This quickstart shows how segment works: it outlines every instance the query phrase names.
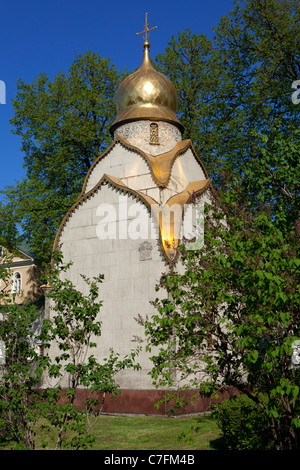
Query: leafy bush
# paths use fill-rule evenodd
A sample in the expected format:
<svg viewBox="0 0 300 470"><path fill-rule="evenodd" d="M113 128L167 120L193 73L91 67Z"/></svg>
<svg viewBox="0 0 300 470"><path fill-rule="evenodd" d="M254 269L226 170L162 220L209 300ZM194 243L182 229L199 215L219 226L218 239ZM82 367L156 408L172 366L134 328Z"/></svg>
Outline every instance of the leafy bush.
<svg viewBox="0 0 300 470"><path fill-rule="evenodd" d="M235 396L223 401L215 410L213 414L219 427L223 433L223 444L227 450L261 450L272 449L274 446L269 422L263 411L249 398L245 394L239 396Z"/></svg>

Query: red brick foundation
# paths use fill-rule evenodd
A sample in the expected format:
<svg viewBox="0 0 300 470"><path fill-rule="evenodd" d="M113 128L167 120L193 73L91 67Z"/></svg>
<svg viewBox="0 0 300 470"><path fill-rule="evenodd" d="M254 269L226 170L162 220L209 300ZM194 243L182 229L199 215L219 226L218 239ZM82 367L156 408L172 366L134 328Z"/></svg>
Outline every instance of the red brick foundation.
<svg viewBox="0 0 300 470"><path fill-rule="evenodd" d="M212 404L218 403L229 397L238 393L235 389L229 389L217 399L206 398L198 396L197 391L179 392L176 397L186 402L183 407L176 406L176 399L167 400L168 391L148 390L122 390L118 396L114 397L108 394L104 398L103 413L111 414L156 415L167 415L171 413L178 416L186 414L206 412L210 410ZM76 390L74 405L77 409L85 409L85 400L90 396L98 399L99 405L101 402L102 394L95 394L91 395L87 390ZM158 408L154 405L158 402L162 402ZM65 394L62 389L62 401L64 400ZM196 394L196 398L191 403L191 399ZM99 410L100 404L95 410Z"/></svg>

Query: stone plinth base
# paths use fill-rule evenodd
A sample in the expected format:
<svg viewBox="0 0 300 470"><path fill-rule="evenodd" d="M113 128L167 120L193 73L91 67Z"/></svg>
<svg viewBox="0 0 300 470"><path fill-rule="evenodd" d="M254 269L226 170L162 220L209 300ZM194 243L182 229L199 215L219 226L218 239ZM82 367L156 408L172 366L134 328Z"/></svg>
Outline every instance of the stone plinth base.
<svg viewBox="0 0 300 470"><path fill-rule="evenodd" d="M216 404L233 395L237 394L237 391L233 389L228 389L228 391L222 394L217 400L206 397L200 397L196 391L181 392L177 393L176 398L168 399L168 392L160 390L121 390L120 394L115 397L108 394L104 397L102 412L106 414L135 415L154 415L159 416L171 414L177 416L188 414L209 412L212 404ZM78 409L85 409L85 400L89 397L98 398L99 405L93 409L97 412L101 406L102 398L102 394L90 394L85 390L76 390L74 406ZM182 406L177 406L177 400L185 404ZM62 389L62 402L66 394ZM195 394L195 398L190 402ZM159 407L155 405L159 402Z"/></svg>

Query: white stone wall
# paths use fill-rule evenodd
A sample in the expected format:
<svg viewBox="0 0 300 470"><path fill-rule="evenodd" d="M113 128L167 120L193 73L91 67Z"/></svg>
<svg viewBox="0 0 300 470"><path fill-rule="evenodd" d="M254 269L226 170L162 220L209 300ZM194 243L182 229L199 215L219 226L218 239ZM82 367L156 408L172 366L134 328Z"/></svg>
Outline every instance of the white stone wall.
<svg viewBox="0 0 300 470"><path fill-rule="evenodd" d="M200 181L206 179L205 174L201 166L195 157L191 149L189 147L186 151L177 158L176 158L172 167L170 179L167 188L174 191L178 193L182 192L188 185L191 182L196 181Z"/></svg>
<svg viewBox="0 0 300 470"><path fill-rule="evenodd" d="M134 320L140 315L144 317L153 315L154 309L149 303L156 298L155 285L159 280L162 272L168 269L163 259L157 240L150 240L152 246L151 259L143 259L139 250L144 239L130 239L134 234L129 225L129 235L127 239L112 239L100 240L97 235L97 225L103 218L97 216L97 209L100 205L108 202L114 206L118 215L120 193L107 186L103 186L97 193L78 206L66 223L59 240L64 256L64 262L73 261L73 265L65 275L81 290L85 292L85 286L80 274L83 274L91 278L101 273L105 276L104 281L100 288L101 296L103 303L99 318L103 323L97 354L99 360L109 354L111 347L123 357L139 344L134 342L134 336L144 337L144 329ZM142 371L137 372L129 370L124 371L117 377L121 388L134 389L146 389L153 388L148 373L152 366L147 354L142 353L138 360L142 366ZM143 214L149 218L148 213L142 203L139 203L131 197L122 195L126 200L129 212L134 204L137 204ZM117 224L118 231L120 220Z"/></svg>
<svg viewBox="0 0 300 470"><path fill-rule="evenodd" d="M147 178L146 186L154 186L153 180L150 174L150 169L145 160L137 152L130 150L120 143L118 141L108 154L101 158L93 168L86 182L86 186L85 193L89 192L100 180L105 173L125 181L128 178L136 178L138 177Z"/></svg>

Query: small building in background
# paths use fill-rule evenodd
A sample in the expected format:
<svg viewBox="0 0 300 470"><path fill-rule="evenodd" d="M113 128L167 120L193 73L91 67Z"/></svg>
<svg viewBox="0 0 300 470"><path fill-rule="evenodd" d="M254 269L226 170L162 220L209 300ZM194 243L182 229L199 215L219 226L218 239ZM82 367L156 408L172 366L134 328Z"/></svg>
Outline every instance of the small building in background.
<svg viewBox="0 0 300 470"><path fill-rule="evenodd" d="M0 266L10 270L9 278L5 281L0 279L0 290L4 290L12 295L15 294L15 303L20 304L24 303L25 299L33 303L39 300L43 295L41 288L41 269L37 257L31 252L29 246L25 245L20 245L10 250L3 246L0 247Z"/></svg>

